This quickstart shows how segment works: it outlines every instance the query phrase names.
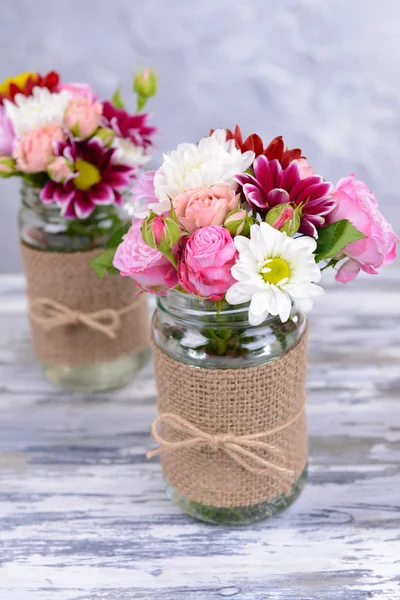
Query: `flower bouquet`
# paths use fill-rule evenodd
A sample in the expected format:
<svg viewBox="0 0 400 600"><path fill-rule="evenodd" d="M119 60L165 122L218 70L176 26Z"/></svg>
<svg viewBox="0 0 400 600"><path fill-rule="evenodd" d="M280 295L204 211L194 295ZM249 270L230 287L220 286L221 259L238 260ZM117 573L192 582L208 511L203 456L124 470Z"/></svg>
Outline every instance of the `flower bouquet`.
<svg viewBox="0 0 400 600"><path fill-rule="evenodd" d="M132 299L132 292L126 284L114 286L107 278L100 282L87 262L98 254L98 249L107 247L126 230L127 215L123 213L124 200L142 168L149 160L156 129L149 125L149 115L141 112L131 113L126 110L121 93L118 89L111 100L102 101L88 84L64 83L55 71L43 76L38 73L23 73L14 78L8 78L0 86L0 177L21 177L21 200L20 223L22 255L28 284L29 308L34 348L48 378L73 389L92 390L106 389L125 384L148 357L149 334L147 324L145 300ZM146 71L137 75L134 83L138 108L142 109L147 99L156 92L156 81L153 72Z"/></svg>
<svg viewBox="0 0 400 600"><path fill-rule="evenodd" d="M153 335L159 414L151 430L160 447L148 455L160 454L170 496L187 512L206 521L243 523L264 518L287 506L297 496L305 482L307 465L307 442L305 416L306 338L308 325L304 314L312 308L314 298L324 293L319 284L322 269L337 268L336 280L344 282L352 281L360 270L375 274L379 267L395 259L397 236L379 211L373 193L352 175L333 185L316 174L299 149L286 150L281 136L274 139L266 148L256 133L244 140L238 127L233 131L216 130L196 144L183 144L166 156L157 172L145 173L134 189L136 219L105 267L131 278L136 287L159 296L153 320Z"/></svg>

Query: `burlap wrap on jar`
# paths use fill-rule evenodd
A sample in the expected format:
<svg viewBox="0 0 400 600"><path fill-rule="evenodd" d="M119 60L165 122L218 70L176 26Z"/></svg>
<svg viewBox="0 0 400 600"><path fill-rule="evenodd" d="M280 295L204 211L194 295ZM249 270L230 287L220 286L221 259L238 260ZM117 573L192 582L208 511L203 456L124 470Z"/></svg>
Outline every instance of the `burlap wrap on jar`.
<svg viewBox="0 0 400 600"><path fill-rule="evenodd" d="M190 366L173 359L153 344L158 396L158 410L160 415L153 426L153 434L161 447L149 455L160 454L163 471L168 482L182 495L193 501L217 507L237 507L261 503L272 499L289 490L299 478L307 463L307 439L305 409L305 393L307 332L297 344L284 355L261 366L235 369L212 369Z"/></svg>
<svg viewBox="0 0 400 600"><path fill-rule="evenodd" d="M99 249L86 252L49 252L33 249L22 242L21 248L24 269L27 281L27 291L34 352L38 359L44 363L56 364L83 365L111 361L123 355L131 355L148 347L150 342L150 328L145 295L135 297L132 282L129 278L104 276L104 280L98 277L89 264L90 260L99 254Z"/></svg>

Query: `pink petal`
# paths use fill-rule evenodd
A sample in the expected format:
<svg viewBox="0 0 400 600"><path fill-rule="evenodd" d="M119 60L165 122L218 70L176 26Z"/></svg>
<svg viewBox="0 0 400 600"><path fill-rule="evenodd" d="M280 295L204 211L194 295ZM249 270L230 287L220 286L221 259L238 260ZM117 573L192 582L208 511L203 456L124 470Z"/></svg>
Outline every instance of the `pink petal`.
<svg viewBox="0 0 400 600"><path fill-rule="evenodd" d="M353 259L349 259L341 266L336 275L335 279L340 282L347 283L355 279L359 272L361 267L359 263Z"/></svg>
<svg viewBox="0 0 400 600"><path fill-rule="evenodd" d="M95 205L92 201L88 194L80 190L77 190L74 197L73 201L76 214L79 219L84 219L90 216L94 209L95 209Z"/></svg>
<svg viewBox="0 0 400 600"><path fill-rule="evenodd" d="M283 189L282 189L277 188L270 191L267 196L268 205L269 207L273 207L280 204L287 203L290 201L290 197L288 193L288 192Z"/></svg>
<svg viewBox="0 0 400 600"><path fill-rule="evenodd" d="M112 188L104 183L98 183L90 188L87 193L91 200L95 204L108 205L114 203L115 196Z"/></svg>

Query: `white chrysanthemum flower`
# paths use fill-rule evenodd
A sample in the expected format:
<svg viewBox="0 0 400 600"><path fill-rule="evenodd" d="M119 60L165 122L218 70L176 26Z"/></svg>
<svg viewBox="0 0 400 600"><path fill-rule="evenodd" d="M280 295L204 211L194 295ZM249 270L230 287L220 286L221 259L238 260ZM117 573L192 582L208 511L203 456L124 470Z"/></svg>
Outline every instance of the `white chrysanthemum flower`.
<svg viewBox="0 0 400 600"><path fill-rule="evenodd" d="M8 100L4 100L5 107L7 116L11 122L18 138L28 132L43 126L62 125L65 112L70 96L65 90L58 93L51 93L47 88L33 87L32 96L26 97L22 94L15 95L15 104Z"/></svg>
<svg viewBox="0 0 400 600"><path fill-rule="evenodd" d="M211 136L203 138L198 145L187 143L178 145L177 149L163 156L163 163L156 173L154 181L155 192L161 203L165 204L167 211L171 200L181 193L197 187L207 188L215 184L223 184L228 185L236 189L236 184L233 179L234 176L245 172L252 163L255 157L254 152L250 151L243 153L237 149L234 140L226 141L226 134L224 130L216 130Z"/></svg>
<svg viewBox="0 0 400 600"><path fill-rule="evenodd" d="M136 145L128 138L115 137L112 143L112 147L117 149L113 156L113 163L124 164L133 167L142 167L150 161L150 157L149 155L142 146Z"/></svg>
<svg viewBox="0 0 400 600"><path fill-rule="evenodd" d="M312 297L322 294L324 290L314 283L320 280L321 272L315 262L314 251L316 247L315 239L305 236L293 238L263 222L252 226L250 239L240 236L234 238L235 244L239 252L239 259L231 270L233 277L238 281L227 290L226 301L233 305L250 302L249 313L249 321L251 325L260 325L269 315L279 315L282 322L287 322L291 312L292 302L302 311L306 312L312 309Z"/></svg>

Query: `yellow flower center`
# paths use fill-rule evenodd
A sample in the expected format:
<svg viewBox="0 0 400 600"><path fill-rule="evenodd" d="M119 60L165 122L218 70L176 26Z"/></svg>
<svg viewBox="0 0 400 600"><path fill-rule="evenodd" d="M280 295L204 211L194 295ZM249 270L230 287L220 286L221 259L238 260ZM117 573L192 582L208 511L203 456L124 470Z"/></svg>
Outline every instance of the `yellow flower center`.
<svg viewBox="0 0 400 600"><path fill-rule="evenodd" d="M265 261L263 268L261 270L261 274L264 280L265 281L271 284L276 285L281 282L281 281L290 277L290 269L288 264L283 258L276 257Z"/></svg>
<svg viewBox="0 0 400 600"><path fill-rule="evenodd" d="M73 180L74 185L79 189L85 191L94 185L101 181L101 177L100 172L97 167L90 163L82 159L78 158L75 162L75 167L78 172L78 174Z"/></svg>
<svg viewBox="0 0 400 600"><path fill-rule="evenodd" d="M7 77L4 81L0 83L0 93L8 96L10 92L10 85L15 84L19 89L23 89L27 81L30 77L37 78L37 74L32 72L25 72L13 77Z"/></svg>

